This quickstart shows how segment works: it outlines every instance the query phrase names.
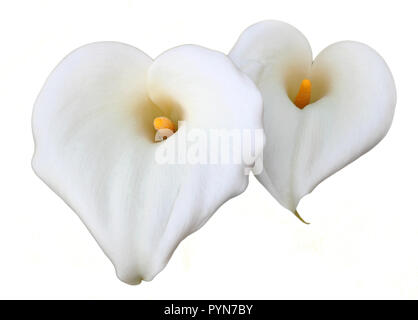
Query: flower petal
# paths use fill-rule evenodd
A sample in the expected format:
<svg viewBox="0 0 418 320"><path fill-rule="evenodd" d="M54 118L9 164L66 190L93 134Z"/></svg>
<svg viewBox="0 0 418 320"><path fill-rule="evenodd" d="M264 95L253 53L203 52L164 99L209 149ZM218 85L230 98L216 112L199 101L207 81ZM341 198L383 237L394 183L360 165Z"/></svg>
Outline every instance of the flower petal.
<svg viewBox="0 0 418 320"><path fill-rule="evenodd" d="M240 37L230 54L231 59L254 80L262 93L264 104L264 123L267 140L264 152L264 170L257 178L283 206L294 212L301 198L310 192L323 180L356 159L377 144L389 130L393 117L396 101L396 92L394 82L389 69L383 59L372 49L364 44L348 41L336 43L323 50L312 63L311 50L307 40L299 31L287 24L276 21L264 21L249 27ZM304 78L310 79L312 83L312 92L311 103L301 110L292 103Z"/></svg>
<svg viewBox="0 0 418 320"><path fill-rule="evenodd" d="M154 62L138 49L120 43L106 42L87 45L73 52L60 63L47 80L35 104L33 116L33 130L36 147L32 164L35 171L80 217L114 265L118 276L123 281L132 284L151 279L164 268L173 252L181 240L201 227L221 204L244 191L248 183L248 176L244 175L244 164L209 165L161 164L155 160L160 146L174 144L180 137L180 130L166 140L159 143L154 142L153 118L167 114L178 120L185 120L198 128L218 128L228 124L238 128L262 128L262 109L261 96L252 81L242 74L225 55L206 49L194 46L179 47L166 52ZM231 118L226 123L223 115ZM243 117L243 111L249 116Z"/></svg>

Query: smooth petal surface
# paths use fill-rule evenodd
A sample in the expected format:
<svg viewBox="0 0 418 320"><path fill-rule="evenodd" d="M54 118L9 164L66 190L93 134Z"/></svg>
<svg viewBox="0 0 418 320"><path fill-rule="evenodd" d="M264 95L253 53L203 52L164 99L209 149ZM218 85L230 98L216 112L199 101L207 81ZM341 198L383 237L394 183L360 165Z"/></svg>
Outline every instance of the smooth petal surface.
<svg viewBox="0 0 418 320"><path fill-rule="evenodd" d="M264 151L264 170L257 178L282 205L294 212L301 198L312 191L320 182L371 149L384 137L391 125L396 102L396 91L391 73L383 59L372 49L364 44L348 41L336 43L323 50L312 63L311 49L307 40L299 31L287 24L276 21L265 21L256 24L245 30L230 53L231 59L254 80L262 94L264 103L264 125L266 136L266 145ZM312 86L311 103L301 110L292 103L304 78L310 79Z"/></svg>
<svg viewBox="0 0 418 320"><path fill-rule="evenodd" d="M161 145L176 144L183 128L161 143L154 143L153 119L158 116L169 116L173 121L184 120L191 128L213 128L262 129L262 107L261 96L252 81L246 76L223 54L196 46L182 46L167 51L154 61L136 48L118 43L106 42L87 45L73 52L60 63L47 80L35 104L33 116L33 130L36 147L32 164L35 171L80 217L114 265L118 276L123 281L132 284L151 279L164 268L173 252L181 240L201 227L222 203L244 191L248 183L248 176L244 175L244 164L195 164L159 164L154 156Z"/></svg>

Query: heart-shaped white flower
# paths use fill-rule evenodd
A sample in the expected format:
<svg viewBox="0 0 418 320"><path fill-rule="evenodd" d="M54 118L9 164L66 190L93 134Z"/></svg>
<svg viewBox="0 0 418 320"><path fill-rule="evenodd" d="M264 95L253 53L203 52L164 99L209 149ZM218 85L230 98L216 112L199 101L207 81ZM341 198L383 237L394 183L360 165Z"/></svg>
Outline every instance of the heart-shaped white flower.
<svg viewBox="0 0 418 320"><path fill-rule="evenodd" d="M301 198L312 191L320 182L371 149L384 137L391 125L396 102L396 91L391 73L383 59L371 48L361 43L346 41L333 44L322 51L313 62L310 45L304 36L290 25L276 21L266 21L255 24L244 31L230 53L231 59L254 80L262 94L264 103L264 127L266 135L266 145L264 151L264 171L256 177L280 203L297 215L296 208Z"/></svg>
<svg viewBox="0 0 418 320"><path fill-rule="evenodd" d="M262 101L259 91L250 79L238 69L224 54L200 47L189 45L168 50L154 61L136 48L121 43L105 42L87 45L73 52L58 65L46 82L35 104L33 115L33 130L36 147L32 164L35 171L80 217L114 265L118 276L122 281L132 284L151 279L162 270L180 241L201 227L221 204L244 191L248 183L248 176L244 174L246 163L159 163L157 155L162 147L174 149L186 127L181 125L175 134L160 142L154 142L153 119L164 115L175 123L180 120L187 122L187 128L210 129L235 129L262 130ZM257 157L261 154L263 145L253 146L252 151Z"/></svg>

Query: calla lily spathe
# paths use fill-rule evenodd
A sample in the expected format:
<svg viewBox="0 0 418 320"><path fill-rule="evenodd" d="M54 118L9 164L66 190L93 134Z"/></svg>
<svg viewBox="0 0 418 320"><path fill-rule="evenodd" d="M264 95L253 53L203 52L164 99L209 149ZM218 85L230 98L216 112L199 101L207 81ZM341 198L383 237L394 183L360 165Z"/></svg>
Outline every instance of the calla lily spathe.
<svg viewBox="0 0 418 320"><path fill-rule="evenodd" d="M154 142L153 118L165 115L175 122L182 119L191 128L262 129L262 100L259 91L250 79L237 68L224 54L193 45L182 46L166 51L154 61L138 49L121 43L104 42L87 45L76 50L66 57L50 75L36 101L33 113L33 132L36 146L32 164L37 175L61 197L80 217L116 268L117 275L122 281L132 284L151 279L164 268L173 252L181 240L201 227L224 202L244 191L248 183L248 176L244 174L244 164L161 164L156 162L155 155L160 144L174 144L183 127L166 140L158 143ZM253 151L258 155L262 152L262 147Z"/></svg>
<svg viewBox="0 0 418 320"><path fill-rule="evenodd" d="M383 59L371 48L361 43L346 41L333 44L322 51L313 62L311 48L305 37L295 28L285 23L276 21L266 21L255 24L244 31L230 53L231 59L252 78L260 90L264 100L264 128L266 135L266 144L263 155L264 159L264 171L256 177L277 200L288 209L297 214L296 208L301 198L312 191L319 183L375 146L386 134L390 127L394 113L396 98L395 84L390 71ZM309 104L301 110L294 103L303 79L308 79L312 84L312 93Z"/></svg>

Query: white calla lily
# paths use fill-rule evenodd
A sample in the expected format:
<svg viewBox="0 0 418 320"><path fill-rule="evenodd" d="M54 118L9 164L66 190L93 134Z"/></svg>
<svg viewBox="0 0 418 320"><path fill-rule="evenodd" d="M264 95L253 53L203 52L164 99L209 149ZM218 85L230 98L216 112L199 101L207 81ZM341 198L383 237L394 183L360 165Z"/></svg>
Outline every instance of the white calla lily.
<svg viewBox="0 0 418 320"><path fill-rule="evenodd" d="M361 43L346 41L333 44L322 51L313 62L310 45L304 36L295 28L285 23L276 21L264 21L250 27L244 31L230 53L231 59L254 80L262 94L264 103L264 127L266 135L266 144L263 155L264 159L264 171L256 177L280 203L298 216L296 209L301 198L312 191L319 183L375 146L385 135L389 129L393 118L396 101L395 85L390 71L383 59L371 48Z"/></svg>
<svg viewBox="0 0 418 320"><path fill-rule="evenodd" d="M155 157L161 146L170 147L177 143L185 127L180 126L177 132L160 142L154 142L153 119L162 116L171 119L175 125L181 119L191 128L209 129L213 128L262 130L262 101L259 91L250 79L237 68L224 54L193 45L182 46L166 51L154 61L136 48L120 43L104 42L87 45L76 50L64 59L50 75L36 101L33 114L33 132L36 146L32 164L36 174L77 213L114 265L118 276L122 281L132 284L151 279L164 268L173 252L181 240L201 227L223 202L245 191L249 178L244 173L245 163L215 164L159 163ZM262 146L251 150L258 156L262 151Z"/></svg>

